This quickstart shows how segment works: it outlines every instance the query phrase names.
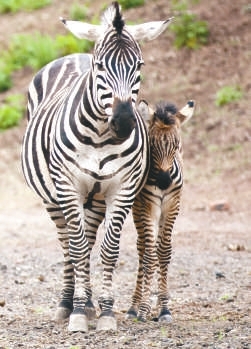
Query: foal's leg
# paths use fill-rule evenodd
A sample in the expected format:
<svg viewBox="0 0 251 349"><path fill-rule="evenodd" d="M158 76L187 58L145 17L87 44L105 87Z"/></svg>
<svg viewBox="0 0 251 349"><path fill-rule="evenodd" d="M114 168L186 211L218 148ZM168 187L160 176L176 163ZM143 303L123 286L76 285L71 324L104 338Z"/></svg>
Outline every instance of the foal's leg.
<svg viewBox="0 0 251 349"><path fill-rule="evenodd" d="M161 212L159 203L156 201L152 201L150 204L150 201L145 209L142 206L141 219L144 225L144 245L143 268L143 288L141 300L138 313L138 320L142 321L146 321L146 316L150 313L151 307L150 297L151 293L152 285L153 278L156 270L158 260L156 250L156 237L158 230L160 215Z"/></svg>
<svg viewBox="0 0 251 349"><path fill-rule="evenodd" d="M157 262L155 233L158 228L158 222L160 214L159 203L152 200L150 203L143 190L136 198L133 207L133 216L138 235L137 246L139 262L136 287L132 299L132 303L127 313L127 318L134 318L137 316L138 320L142 321L146 321L147 315L150 311L151 306L150 301L150 297L152 282Z"/></svg>
<svg viewBox="0 0 251 349"><path fill-rule="evenodd" d="M131 305L127 312L126 317L128 319L133 319L137 318L137 315L139 307L140 302L141 302L143 290L144 275L143 268L143 259L145 251L145 247L144 228L142 224L141 223L141 219L139 220L138 221L135 217L134 220L138 235L137 240L138 263L138 269L137 273L136 286L134 292L132 296Z"/></svg>
<svg viewBox="0 0 251 349"><path fill-rule="evenodd" d="M160 307L160 310L158 318L160 322L171 322L172 320L171 314L168 308L168 301L169 297L168 292L168 267L170 262L171 256L171 249L172 251L171 242L171 233L169 233L164 229L159 233L159 238L157 244L157 252L159 263L158 268L158 303Z"/></svg>
<svg viewBox="0 0 251 349"><path fill-rule="evenodd" d="M179 210L180 200L180 196L175 195L177 196L172 200L169 198L167 202L163 201L162 210L163 217L161 225L158 236L157 245L157 252L159 264L158 296L158 303L160 306L159 321L168 323L172 321L172 317L170 312L168 308L168 301L169 297L168 290L168 267L170 263L172 251L172 246L171 239L174 223L178 214Z"/></svg>

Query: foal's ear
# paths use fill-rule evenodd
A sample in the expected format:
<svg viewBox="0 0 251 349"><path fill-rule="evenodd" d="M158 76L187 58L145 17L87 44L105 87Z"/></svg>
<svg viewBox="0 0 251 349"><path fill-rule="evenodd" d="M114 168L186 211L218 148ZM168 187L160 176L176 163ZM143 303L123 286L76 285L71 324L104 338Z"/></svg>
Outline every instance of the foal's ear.
<svg viewBox="0 0 251 349"><path fill-rule="evenodd" d="M179 118L181 125L188 121L193 115L194 114L195 106L195 101L193 100L189 100L185 106L181 110L180 108L179 112L175 115Z"/></svg>

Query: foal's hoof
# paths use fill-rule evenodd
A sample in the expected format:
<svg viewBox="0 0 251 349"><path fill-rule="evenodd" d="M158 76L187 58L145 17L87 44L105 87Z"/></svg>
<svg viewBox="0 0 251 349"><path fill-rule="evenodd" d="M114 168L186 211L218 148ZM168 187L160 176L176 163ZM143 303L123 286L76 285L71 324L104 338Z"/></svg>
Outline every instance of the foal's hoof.
<svg viewBox="0 0 251 349"><path fill-rule="evenodd" d="M136 319L137 317L137 311L136 311L133 309L129 309L127 312L125 317L127 318L125 319Z"/></svg>
<svg viewBox="0 0 251 349"><path fill-rule="evenodd" d="M166 311L161 312L158 318L158 321L162 323L171 323L172 321L172 316L169 310L164 310Z"/></svg>
<svg viewBox="0 0 251 349"><path fill-rule="evenodd" d="M105 331L112 330L116 331L117 329L117 322L112 312L111 311L111 315L103 315L101 314L97 322L96 330L99 331Z"/></svg>
<svg viewBox="0 0 251 349"><path fill-rule="evenodd" d="M172 316L170 315L162 315L164 316L159 317L158 321L162 323L172 323Z"/></svg>
<svg viewBox="0 0 251 349"><path fill-rule="evenodd" d="M85 314L77 313L76 314L72 313L70 316L69 324L68 326L68 330L71 332L88 332L88 319L86 315Z"/></svg>

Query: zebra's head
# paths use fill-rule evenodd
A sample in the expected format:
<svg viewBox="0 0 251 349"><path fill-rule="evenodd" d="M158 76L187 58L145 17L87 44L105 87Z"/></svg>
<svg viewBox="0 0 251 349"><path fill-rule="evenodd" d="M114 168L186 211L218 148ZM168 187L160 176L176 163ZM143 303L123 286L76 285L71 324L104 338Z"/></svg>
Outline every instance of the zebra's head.
<svg viewBox="0 0 251 349"><path fill-rule="evenodd" d="M150 22L138 25L126 25L122 16L120 7L118 3L114 2L103 14L101 25L96 25L75 21L70 21L62 20L65 25L72 33L78 37L95 41L95 46L93 56L91 73L93 84L93 96L102 113L107 116L111 133L113 137L120 139L127 139L136 125L135 105L140 85L140 68L144 62L140 48L138 44L138 40L151 40L155 38L164 31L170 22L171 18L165 21Z"/></svg>
<svg viewBox="0 0 251 349"><path fill-rule="evenodd" d="M149 132L151 163L151 169L154 173L158 186L162 189L166 189L165 185L172 182L171 172L175 156L181 157L182 151L182 146L180 132L180 127L192 117L195 109L195 102L191 100L179 112L175 105L168 103L160 102L162 103L157 104L154 110L150 107L148 105L146 101L141 101L137 107L140 114L146 122Z"/></svg>

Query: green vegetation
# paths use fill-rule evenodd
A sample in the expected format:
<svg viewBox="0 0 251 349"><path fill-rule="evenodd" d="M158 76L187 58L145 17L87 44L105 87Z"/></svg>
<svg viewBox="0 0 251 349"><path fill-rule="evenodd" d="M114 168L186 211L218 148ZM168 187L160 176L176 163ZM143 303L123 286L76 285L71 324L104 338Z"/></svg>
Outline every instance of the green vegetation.
<svg viewBox="0 0 251 349"><path fill-rule="evenodd" d="M59 57L78 52L90 52L93 46L93 43L87 40L82 40L75 38L72 34L64 35L59 35L54 39L47 35L43 35L37 32L38 33L26 34L20 34L14 35L11 39L8 49L2 52L0 60L0 93L6 91L12 87L12 73L17 70L21 69L25 67L29 67L35 71L39 70L48 63ZM24 99L22 95L14 95L6 98L4 102L0 107L0 131L17 125L20 119L22 118L24 110ZM8 11L14 11L14 4L21 4L21 2L8 0L6 3L13 7ZM5 2L5 1L0 0L0 12ZM40 1L31 2L29 1L33 6Z"/></svg>
<svg viewBox="0 0 251 349"><path fill-rule="evenodd" d="M17 125L23 116L24 110L25 110L24 105L24 99L23 95L19 94L15 94L10 96L6 98L4 103L0 106L0 130L4 130L14 126Z"/></svg>
<svg viewBox="0 0 251 349"><path fill-rule="evenodd" d="M11 87L12 84L11 79L11 73L24 67L31 67L35 72L48 63L57 58L65 55L77 52L89 52L93 46L93 43L87 40L80 40L76 38L71 34L66 35L64 36L60 35L53 39L49 36L43 35L39 33L33 34L22 34L14 35L10 43L9 48L6 52L4 52L0 61L0 91L4 91Z"/></svg>
<svg viewBox="0 0 251 349"><path fill-rule="evenodd" d="M78 39L71 34L67 34L69 35L58 35L55 40L55 45L58 57L78 52L84 53L85 52L90 52L93 47L94 43L88 40L82 39Z"/></svg>
<svg viewBox="0 0 251 349"><path fill-rule="evenodd" d="M240 87L238 86L223 86L217 93L215 102L216 106L223 106L229 103L234 102L239 100L243 97L243 93Z"/></svg>
<svg viewBox="0 0 251 349"><path fill-rule="evenodd" d="M188 5L186 0L182 1L172 0L172 10L178 14L175 16L175 20L170 27L171 31L175 32L175 38L174 43L177 48L186 47L193 49L198 49L201 45L205 45L208 41L209 31L208 27L207 22L198 19L196 15L192 13L188 12Z"/></svg>
<svg viewBox="0 0 251 349"><path fill-rule="evenodd" d="M4 0L0 0L0 13L14 13L20 10L22 10L29 11L38 9L46 6L51 3L51 0Z"/></svg>
<svg viewBox="0 0 251 349"><path fill-rule="evenodd" d="M127 9L135 7L141 6L145 4L145 0L120 0L118 1L119 3L122 7L122 9Z"/></svg>
<svg viewBox="0 0 251 349"><path fill-rule="evenodd" d="M71 7L70 12L70 16L71 20L76 20L83 21L88 19L88 14L89 10L87 6L83 4L81 5L77 4L79 3L74 3Z"/></svg>
<svg viewBox="0 0 251 349"><path fill-rule="evenodd" d="M14 35L10 43L8 51L3 54L3 58L8 66L10 71L18 70L24 67L30 67L35 70L39 69L46 64L57 57L57 52L54 41L50 36L45 36L38 33L34 33L32 34L20 34Z"/></svg>
<svg viewBox="0 0 251 349"><path fill-rule="evenodd" d="M10 68L3 59L0 59L0 92L3 92L11 88L12 87L11 70Z"/></svg>

